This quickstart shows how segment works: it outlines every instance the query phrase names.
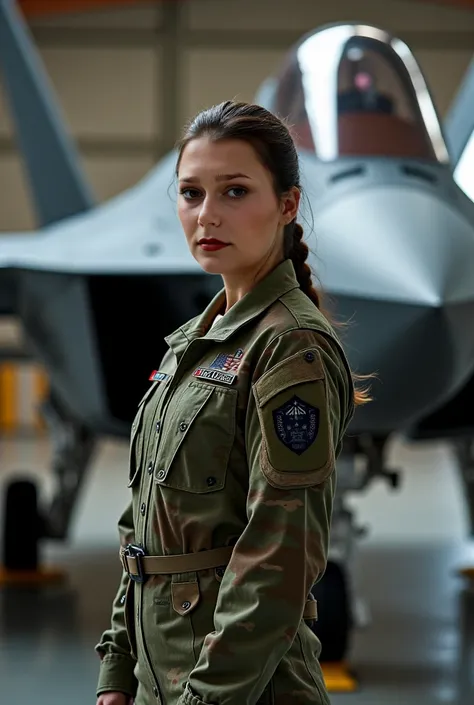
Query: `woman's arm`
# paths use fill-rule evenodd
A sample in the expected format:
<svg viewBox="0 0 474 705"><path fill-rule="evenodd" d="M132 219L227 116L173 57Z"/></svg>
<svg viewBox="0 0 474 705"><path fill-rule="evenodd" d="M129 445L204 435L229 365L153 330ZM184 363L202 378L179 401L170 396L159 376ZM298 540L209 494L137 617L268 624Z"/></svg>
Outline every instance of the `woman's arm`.
<svg viewBox="0 0 474 705"><path fill-rule="evenodd" d="M136 660L132 657L130 645L125 624L125 597L129 579L128 575L123 571L119 587L113 605L111 623L110 628L104 632L96 648L101 660L97 694L112 691L121 692L133 697L136 692L137 684L134 674ZM133 541L134 532L132 504L130 503L119 520L119 532L122 546Z"/></svg>
<svg viewBox="0 0 474 705"><path fill-rule="evenodd" d="M233 555L222 580L215 612L215 631L207 635L198 661L190 676L179 705L255 705L278 665L291 645L303 616L305 602L313 584L320 578L326 567L334 485L334 466L342 431L347 418L345 408L347 376L331 345L320 346L316 332L296 330L280 336L261 358L266 360L253 387L253 394L248 408L246 433L249 486L247 505L248 524L234 548Z"/></svg>

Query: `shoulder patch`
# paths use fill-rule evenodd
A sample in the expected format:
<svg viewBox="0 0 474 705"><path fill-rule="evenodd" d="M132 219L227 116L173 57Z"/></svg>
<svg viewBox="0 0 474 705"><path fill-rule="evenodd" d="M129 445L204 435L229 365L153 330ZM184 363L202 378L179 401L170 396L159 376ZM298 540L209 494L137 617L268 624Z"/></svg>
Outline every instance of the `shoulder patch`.
<svg viewBox="0 0 474 705"><path fill-rule="evenodd" d="M275 430L280 441L293 452L300 455L306 451L316 439L318 434L320 417L320 410L305 401L295 394L287 403L272 411Z"/></svg>
<svg viewBox="0 0 474 705"><path fill-rule="evenodd" d="M309 487L320 484L328 478L335 466L335 452L332 422L339 410L331 406L325 370L320 353L316 346L302 350L281 361L262 376L254 385L253 390L262 433L261 469L269 483L276 488Z"/></svg>

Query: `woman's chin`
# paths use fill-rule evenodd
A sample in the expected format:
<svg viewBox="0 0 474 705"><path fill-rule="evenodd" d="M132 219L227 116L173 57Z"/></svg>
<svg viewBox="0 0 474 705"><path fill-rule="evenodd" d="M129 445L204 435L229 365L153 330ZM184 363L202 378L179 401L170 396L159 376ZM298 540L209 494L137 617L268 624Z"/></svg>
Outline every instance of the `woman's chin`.
<svg viewBox="0 0 474 705"><path fill-rule="evenodd" d="M224 262L222 257L220 257L218 252L210 253L198 252L200 253L195 253L195 258L198 263L205 272L211 274L225 274L227 270L232 269L232 266Z"/></svg>

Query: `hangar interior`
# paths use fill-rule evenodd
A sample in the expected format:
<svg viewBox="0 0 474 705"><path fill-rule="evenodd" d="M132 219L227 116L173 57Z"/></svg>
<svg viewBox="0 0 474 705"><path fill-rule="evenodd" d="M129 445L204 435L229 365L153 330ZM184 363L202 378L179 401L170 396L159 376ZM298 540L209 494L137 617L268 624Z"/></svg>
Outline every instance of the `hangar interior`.
<svg viewBox="0 0 474 705"><path fill-rule="evenodd" d="M104 202L137 183L173 146L185 122L200 109L229 98L252 100L263 81L275 71L290 47L307 32L327 23L355 20L380 26L407 42L421 66L441 117L445 117L474 53L474 4L407 0L359 0L334 0L330 3L302 0L277 4L272 0L190 0L179 2L96 3L98 8L63 12L37 11L42 2L23 2L28 22L98 201ZM397 436L389 447L389 463L402 471L401 487L394 492L379 481L364 493L352 495L350 502L367 533L360 538L354 570L357 622L347 658L359 684L353 692L332 692L333 705L470 704L474 701L474 591L458 570L474 563L474 554L454 450L446 442L434 440L415 445ZM93 648L107 622L119 575L116 521L128 499L127 478L128 447L125 441L104 439L96 452L77 506L68 542L46 544L45 560L65 572L65 583L43 589L12 585L0 591L0 679L4 703L49 705L94 703L98 663ZM49 388L43 369L32 359L21 359L22 337L21 322L9 315L0 318L0 487L23 472L37 478L43 495L50 493L51 443L37 406ZM0 90L0 232L35 229L36 218L7 103ZM141 333L124 330L142 345ZM21 352L12 362L10 350Z"/></svg>

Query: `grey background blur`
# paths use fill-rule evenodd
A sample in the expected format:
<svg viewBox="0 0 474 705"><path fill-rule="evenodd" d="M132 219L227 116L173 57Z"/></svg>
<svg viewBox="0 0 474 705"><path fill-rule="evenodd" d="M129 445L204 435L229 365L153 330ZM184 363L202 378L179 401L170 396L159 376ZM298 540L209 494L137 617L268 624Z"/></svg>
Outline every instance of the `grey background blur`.
<svg viewBox="0 0 474 705"><path fill-rule="evenodd" d="M185 120L201 108L228 98L252 99L258 86L278 65L287 50L303 33L326 22L353 20L378 24L407 41L424 71L441 115L445 114L474 50L474 12L411 0L351 0L292 0L288 2L269 0L189 0L189 2L143 3L138 1L131 7L46 17L33 21L31 27L71 131L79 145L84 167L100 200L106 199L137 182L174 143ZM7 107L0 93L0 231L35 228L35 221Z"/></svg>

